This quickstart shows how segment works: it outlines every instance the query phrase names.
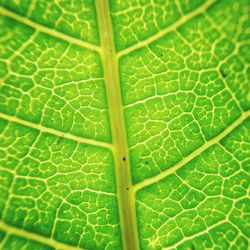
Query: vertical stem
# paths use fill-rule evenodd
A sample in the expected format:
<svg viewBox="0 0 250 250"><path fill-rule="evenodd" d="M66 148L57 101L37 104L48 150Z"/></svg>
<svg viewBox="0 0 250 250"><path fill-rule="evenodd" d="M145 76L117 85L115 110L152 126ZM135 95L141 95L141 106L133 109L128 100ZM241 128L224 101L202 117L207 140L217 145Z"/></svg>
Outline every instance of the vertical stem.
<svg viewBox="0 0 250 250"><path fill-rule="evenodd" d="M114 156L116 176L116 184L117 190L119 211L123 249L126 250L139 250L139 245L136 219L135 202L134 193L132 188L131 175L127 142L123 109L118 72L118 58L115 49L114 40L110 15L109 3L108 0L96 0L97 13L101 43L101 53L104 70L104 76L106 84L107 93L110 112L110 115L112 134L114 149Z"/></svg>

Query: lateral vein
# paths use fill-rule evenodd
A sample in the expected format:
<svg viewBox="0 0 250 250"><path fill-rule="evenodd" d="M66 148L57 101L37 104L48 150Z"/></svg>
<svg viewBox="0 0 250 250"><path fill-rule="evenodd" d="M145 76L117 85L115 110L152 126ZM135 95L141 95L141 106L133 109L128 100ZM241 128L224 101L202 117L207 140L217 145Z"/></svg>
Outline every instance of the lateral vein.
<svg viewBox="0 0 250 250"><path fill-rule="evenodd" d="M56 129L46 127L40 124L35 124L35 123L24 120L17 117L11 116L0 112L0 118L2 118L8 121L17 123L31 128L36 129L42 132L46 132L57 136L73 140L77 142L83 143L87 144L101 147L113 150L113 148L112 144L107 143L99 141L92 139L82 138L82 137L56 130Z"/></svg>
<svg viewBox="0 0 250 250"><path fill-rule="evenodd" d="M216 2L216 0L208 0L210 1L206 1L205 3L186 15L182 16L179 20L175 22L171 25L159 31L159 32L152 36L131 46L125 49L124 49L117 53L118 57L120 57L142 47L146 46L150 43L160 38L166 34L172 31L174 31L180 26L194 17L202 13Z"/></svg>
<svg viewBox="0 0 250 250"><path fill-rule="evenodd" d="M31 27L36 30L40 32L42 32L48 34L52 36L68 42L72 44L75 44L84 48L96 51L100 53L100 47L81 40L77 38L75 38L69 35L65 34L61 32L45 26L31 20L16 13L5 8L1 6L0 7L0 14L11 18L19 22Z"/></svg>
<svg viewBox="0 0 250 250"><path fill-rule="evenodd" d="M202 146L193 151L191 154L184 158L172 167L164 171L157 175L147 179L139 183L134 185L133 188L134 192L138 192L137 191L161 180L169 175L174 173L183 166L214 144L218 143L219 141L229 134L238 126L250 115L250 111L246 111L236 120L223 131L209 141L205 142Z"/></svg>
<svg viewBox="0 0 250 250"><path fill-rule="evenodd" d="M35 233L30 232L23 229L17 228L7 224L5 222L1 221L0 222L0 228L4 231L21 237L39 242L43 244L48 245L54 248L68 250L74 250L83 249L76 246L75 247L64 243L59 242L52 238L48 238Z"/></svg>

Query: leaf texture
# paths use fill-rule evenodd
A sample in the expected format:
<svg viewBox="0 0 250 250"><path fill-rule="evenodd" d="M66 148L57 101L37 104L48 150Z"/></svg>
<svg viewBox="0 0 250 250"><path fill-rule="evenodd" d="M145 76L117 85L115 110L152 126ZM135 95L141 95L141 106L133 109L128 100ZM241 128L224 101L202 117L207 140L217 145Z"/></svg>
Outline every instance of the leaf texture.
<svg viewBox="0 0 250 250"><path fill-rule="evenodd" d="M39 249L137 250L184 249L249 249L250 225L249 207L250 127L249 109L250 105L250 5L248 0L179 0L173 1L149 0L64 0L60 1L32 0L0 0L0 250Z"/></svg>

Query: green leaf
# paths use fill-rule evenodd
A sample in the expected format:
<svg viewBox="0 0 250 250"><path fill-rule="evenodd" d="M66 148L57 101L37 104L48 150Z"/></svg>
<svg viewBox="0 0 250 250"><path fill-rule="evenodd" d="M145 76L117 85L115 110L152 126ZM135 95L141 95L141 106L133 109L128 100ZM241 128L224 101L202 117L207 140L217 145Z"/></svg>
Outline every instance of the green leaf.
<svg viewBox="0 0 250 250"><path fill-rule="evenodd" d="M33 0L0 0L0 249L6 250L85 249L99 250L218 249L249 249L250 227L250 202L249 195L250 173L250 56L250 5L248 0L180 0L176 1L146 0L95 0Z"/></svg>

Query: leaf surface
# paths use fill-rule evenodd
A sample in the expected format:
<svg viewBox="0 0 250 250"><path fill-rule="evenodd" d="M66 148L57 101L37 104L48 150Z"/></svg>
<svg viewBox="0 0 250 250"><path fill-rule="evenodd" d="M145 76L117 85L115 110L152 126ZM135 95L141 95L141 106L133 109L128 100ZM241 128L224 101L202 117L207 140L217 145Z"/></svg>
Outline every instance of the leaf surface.
<svg viewBox="0 0 250 250"><path fill-rule="evenodd" d="M249 198L250 137L249 98L250 64L250 3L245 0L236 1L230 0L131 1L67 0L62 1L0 0L0 249L107 249L146 250L175 249L248 249L250 233Z"/></svg>

